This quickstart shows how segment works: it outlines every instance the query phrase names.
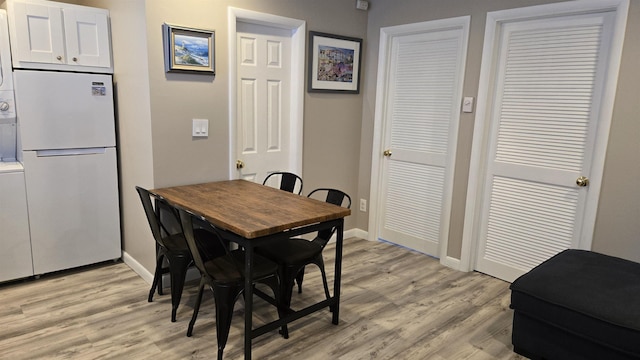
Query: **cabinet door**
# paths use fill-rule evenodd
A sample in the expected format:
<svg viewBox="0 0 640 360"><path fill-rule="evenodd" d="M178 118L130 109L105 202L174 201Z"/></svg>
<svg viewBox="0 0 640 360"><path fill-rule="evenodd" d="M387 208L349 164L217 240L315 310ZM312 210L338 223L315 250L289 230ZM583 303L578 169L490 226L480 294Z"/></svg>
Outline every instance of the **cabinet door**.
<svg viewBox="0 0 640 360"><path fill-rule="evenodd" d="M13 2L13 10L12 15L15 27L15 31L12 32L12 44L14 67L21 67L21 62L32 62L41 63L62 64L66 63L64 47L62 12L59 7L45 5L20 2Z"/></svg>
<svg viewBox="0 0 640 360"><path fill-rule="evenodd" d="M67 55L67 63L71 65L76 65L102 67L111 67L110 46L110 41L108 21L108 13L97 10L95 11L88 10L68 9L63 10L64 18L65 36Z"/></svg>

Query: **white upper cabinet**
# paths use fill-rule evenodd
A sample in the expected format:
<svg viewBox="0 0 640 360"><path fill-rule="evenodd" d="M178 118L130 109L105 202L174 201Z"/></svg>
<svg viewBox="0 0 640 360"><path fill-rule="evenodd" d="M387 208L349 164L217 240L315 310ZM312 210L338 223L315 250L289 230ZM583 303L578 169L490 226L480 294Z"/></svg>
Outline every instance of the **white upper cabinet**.
<svg viewBox="0 0 640 360"><path fill-rule="evenodd" d="M65 30L65 35L67 58L67 63L80 65L84 66L111 67L110 42L108 20L108 12L94 9L87 10L71 9L63 9Z"/></svg>
<svg viewBox="0 0 640 360"><path fill-rule="evenodd" d="M49 69L58 70L112 73L109 21L109 14L108 10L41 0L7 0L12 56L14 68Z"/></svg>

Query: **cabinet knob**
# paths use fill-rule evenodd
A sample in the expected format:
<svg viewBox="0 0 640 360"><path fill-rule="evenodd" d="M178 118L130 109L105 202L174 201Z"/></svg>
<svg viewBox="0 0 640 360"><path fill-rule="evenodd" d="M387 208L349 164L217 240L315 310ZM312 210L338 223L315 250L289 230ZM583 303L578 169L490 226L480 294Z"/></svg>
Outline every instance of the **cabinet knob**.
<svg viewBox="0 0 640 360"><path fill-rule="evenodd" d="M62 56L57 56L56 59L58 60L62 60Z"/></svg>
<svg viewBox="0 0 640 360"><path fill-rule="evenodd" d="M75 62L76 62L79 60L75 57L74 57L71 59Z"/></svg>

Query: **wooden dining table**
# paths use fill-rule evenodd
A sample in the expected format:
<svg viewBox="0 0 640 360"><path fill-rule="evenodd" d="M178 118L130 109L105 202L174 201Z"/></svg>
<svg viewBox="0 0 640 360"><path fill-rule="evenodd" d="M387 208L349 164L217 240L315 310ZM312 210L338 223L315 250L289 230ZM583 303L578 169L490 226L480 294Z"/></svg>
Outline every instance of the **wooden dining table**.
<svg viewBox="0 0 640 360"><path fill-rule="evenodd" d="M314 312L328 307L332 308L332 324L338 324L339 318L340 287L344 222L344 218L350 214L350 209L331 204L244 180L229 180L155 189L150 192L163 197L171 204L182 207L202 216L223 233L224 237L245 249L245 314L244 347L245 359L250 359L252 339ZM329 298L299 310L292 310L284 317L253 329L253 297L254 289L251 282L253 270L254 249L258 246L268 246L270 242L334 227L336 231L335 259L333 295Z"/></svg>

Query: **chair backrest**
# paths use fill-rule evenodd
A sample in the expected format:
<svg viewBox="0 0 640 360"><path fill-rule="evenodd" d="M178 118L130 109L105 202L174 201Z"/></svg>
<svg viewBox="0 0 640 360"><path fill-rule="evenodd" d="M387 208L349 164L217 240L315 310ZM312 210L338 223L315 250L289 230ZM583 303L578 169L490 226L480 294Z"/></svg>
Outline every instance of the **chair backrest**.
<svg viewBox="0 0 640 360"><path fill-rule="evenodd" d="M177 212L178 212L181 224L186 241L196 266L202 275L206 276L210 276L210 273L205 269L204 262L201 255L201 250L198 246L195 237L193 223L194 219L204 224L208 225L210 229L206 229L213 234L215 239L219 242L222 249L224 247L225 255L229 255L229 249L226 243L222 238L216 228L203 217L181 207L176 207Z"/></svg>
<svg viewBox="0 0 640 360"><path fill-rule="evenodd" d="M269 180L278 179L276 178L280 177L279 189L293 193L301 194L303 185L303 182L301 177L293 173L287 172L272 172L267 176L263 182L263 185L268 185ZM296 188L299 183L299 187L296 193Z"/></svg>
<svg viewBox="0 0 640 360"><path fill-rule="evenodd" d="M155 199L155 208L157 216L160 226L161 230L161 234L163 237L176 234L182 233L179 216L176 209L172 206L166 202L165 198L159 198L152 195Z"/></svg>
<svg viewBox="0 0 640 360"><path fill-rule="evenodd" d="M152 201L152 199L161 199L157 196L152 194L147 190L141 187L135 186L141 200L143 207L154 238L159 245L163 247L166 247L163 241L162 231L168 232L166 229L162 230L162 225L159 219L159 214L155 212Z"/></svg>
<svg viewBox="0 0 640 360"><path fill-rule="evenodd" d="M325 202L333 204L339 206L345 207L350 209L351 203L351 199L349 195L344 192L340 190L329 188L318 188L309 193L308 198L324 199ZM320 230L315 240L314 241L318 242L323 247L327 244L336 229L334 228L330 229Z"/></svg>

